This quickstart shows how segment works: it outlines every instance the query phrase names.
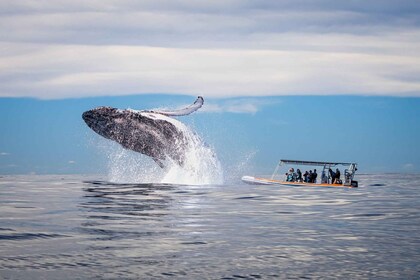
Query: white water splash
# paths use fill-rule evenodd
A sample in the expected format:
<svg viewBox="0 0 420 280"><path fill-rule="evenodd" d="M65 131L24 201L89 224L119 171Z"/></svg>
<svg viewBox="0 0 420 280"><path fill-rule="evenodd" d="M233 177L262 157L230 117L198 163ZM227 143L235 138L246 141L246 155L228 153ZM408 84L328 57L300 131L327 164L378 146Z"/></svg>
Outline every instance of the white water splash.
<svg viewBox="0 0 420 280"><path fill-rule="evenodd" d="M253 150L240 153L234 157L238 159L232 163L226 165L226 172L227 174L224 179L226 184L236 184L239 182L241 182L240 178L245 174L250 174L251 171L256 169L255 168L252 164L252 162L258 151L258 150L254 149Z"/></svg>
<svg viewBox="0 0 420 280"><path fill-rule="evenodd" d="M110 182L125 183L159 183L182 184L196 185L209 184L223 184L223 171L220 163L213 149L204 143L201 138L185 125L177 120L162 115L149 113L140 113L150 117L162 119L170 122L176 126L185 135L188 144L185 148L185 161L182 167L175 162L168 159L165 163L165 168L161 168L150 158L146 156L123 148L119 145L113 142L109 142L109 146L105 150L108 155L108 178Z"/></svg>

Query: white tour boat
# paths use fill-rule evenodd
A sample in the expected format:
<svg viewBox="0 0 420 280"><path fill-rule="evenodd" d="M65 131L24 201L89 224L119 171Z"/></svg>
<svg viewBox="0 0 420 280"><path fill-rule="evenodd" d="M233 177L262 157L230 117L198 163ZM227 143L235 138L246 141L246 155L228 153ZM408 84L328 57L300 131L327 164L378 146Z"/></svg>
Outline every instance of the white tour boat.
<svg viewBox="0 0 420 280"><path fill-rule="evenodd" d="M249 176L243 176L242 181L248 184L271 185L295 186L318 187L358 187L358 182L354 180L354 176L357 169L357 163L331 162L308 161L292 160L280 160L273 173L271 178L265 178ZM293 169L300 166L321 167L321 172L314 176L310 172L307 177L301 171L300 175ZM283 166L290 166L291 168L279 174ZM341 177L341 170L338 174L337 171L339 166L345 169L342 171L343 177ZM332 168L336 168L335 172ZM278 178L282 175L282 179Z"/></svg>

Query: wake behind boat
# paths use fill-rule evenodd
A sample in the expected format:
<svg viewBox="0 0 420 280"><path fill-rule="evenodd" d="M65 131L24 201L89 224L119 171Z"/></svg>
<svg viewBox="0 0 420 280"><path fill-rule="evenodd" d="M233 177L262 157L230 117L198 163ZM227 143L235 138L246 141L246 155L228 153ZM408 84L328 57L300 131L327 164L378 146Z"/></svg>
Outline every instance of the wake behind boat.
<svg viewBox="0 0 420 280"><path fill-rule="evenodd" d="M308 161L292 160L280 160L273 173L271 178L265 178L249 176L243 176L242 181L248 184L269 185L299 186L318 187L358 187L358 182L353 180L355 173L357 170L357 163L331 162ZM314 171L306 171L302 174L299 168L295 171L293 167L300 167L301 166L321 167L322 169L320 180L318 180L318 174L314 167ZM340 166L345 167L343 173L344 177L342 181L341 177L341 172L339 168ZM289 168L288 171L280 173L284 166L293 166ZM279 177L281 176L285 177L282 179Z"/></svg>

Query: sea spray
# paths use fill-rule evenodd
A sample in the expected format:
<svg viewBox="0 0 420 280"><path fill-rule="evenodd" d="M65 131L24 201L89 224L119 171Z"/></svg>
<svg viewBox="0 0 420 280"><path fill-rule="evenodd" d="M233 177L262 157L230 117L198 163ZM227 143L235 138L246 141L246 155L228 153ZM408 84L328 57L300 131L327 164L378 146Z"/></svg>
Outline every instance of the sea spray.
<svg viewBox="0 0 420 280"><path fill-rule="evenodd" d="M162 169L151 159L138 153L123 148L114 142L108 141L109 145L106 151L108 159L108 172L107 177L110 182L121 183L150 183L159 182L162 175Z"/></svg>
<svg viewBox="0 0 420 280"><path fill-rule="evenodd" d="M253 165L253 161L258 151L257 149L253 149L249 151L240 151L234 154L236 155L230 156L230 162L224 162L222 166L225 166L226 175L224 177L224 183L231 184L236 184L241 181L240 178L245 174L249 174L256 169ZM233 161L232 157L235 159Z"/></svg>
<svg viewBox="0 0 420 280"><path fill-rule="evenodd" d="M174 149L184 149L185 159L181 166L177 163L169 159L165 161L165 167L161 168L150 158L135 152L124 149L121 146L109 141L108 147L104 150L108 156L108 177L109 181L120 183L160 183L200 185L201 184L223 184L223 170L214 150L203 142L201 138L188 127L182 123L175 119L158 114L153 114L153 118L160 118L170 122L185 135L185 141L175 144ZM141 114L149 115L152 113L142 113Z"/></svg>

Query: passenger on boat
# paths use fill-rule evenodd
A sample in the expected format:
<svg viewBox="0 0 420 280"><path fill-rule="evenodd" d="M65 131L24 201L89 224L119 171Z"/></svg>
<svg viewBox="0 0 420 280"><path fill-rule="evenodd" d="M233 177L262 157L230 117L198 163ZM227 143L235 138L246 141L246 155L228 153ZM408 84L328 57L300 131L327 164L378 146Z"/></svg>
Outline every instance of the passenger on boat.
<svg viewBox="0 0 420 280"><path fill-rule="evenodd" d="M317 175L316 169L315 168L312 176L312 183L316 183Z"/></svg>
<svg viewBox="0 0 420 280"><path fill-rule="evenodd" d="M334 184L342 184L342 182L340 178L341 175L339 170L337 167L335 174L335 179L333 183Z"/></svg>
<svg viewBox="0 0 420 280"><path fill-rule="evenodd" d="M326 174L324 170L322 172L321 179L321 183L326 184L328 183L328 176L327 178Z"/></svg>
<svg viewBox="0 0 420 280"><path fill-rule="evenodd" d="M296 181L298 182L302 182L303 181L302 178L302 174L300 170L301 169L297 169L297 173L295 174L297 174Z"/></svg>
<svg viewBox="0 0 420 280"><path fill-rule="evenodd" d="M331 184L333 184L335 180L336 176L336 174L330 167L329 170L329 177L331 180Z"/></svg>
<svg viewBox="0 0 420 280"><path fill-rule="evenodd" d="M309 174L308 171L305 171L304 175L303 173L304 182L307 183L308 183L308 178Z"/></svg>
<svg viewBox="0 0 420 280"><path fill-rule="evenodd" d="M313 174L312 170L310 170L308 176L308 183L312 183L313 178Z"/></svg>
<svg viewBox="0 0 420 280"><path fill-rule="evenodd" d="M288 173L286 181L290 182L294 182L296 179L296 174L294 172L294 168L290 168Z"/></svg>

